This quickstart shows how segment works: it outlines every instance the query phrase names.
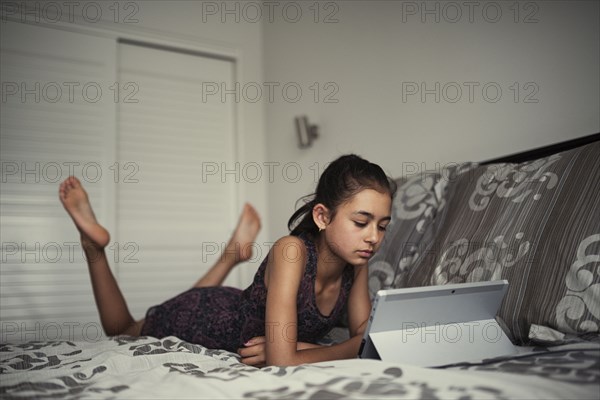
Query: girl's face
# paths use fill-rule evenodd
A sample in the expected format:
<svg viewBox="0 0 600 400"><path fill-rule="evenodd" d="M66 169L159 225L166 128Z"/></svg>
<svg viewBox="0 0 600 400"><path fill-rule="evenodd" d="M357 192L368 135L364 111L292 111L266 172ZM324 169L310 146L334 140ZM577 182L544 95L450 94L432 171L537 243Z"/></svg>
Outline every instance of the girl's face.
<svg viewBox="0 0 600 400"><path fill-rule="evenodd" d="M339 207L332 221L331 218L322 233L333 253L348 263L357 266L366 265L368 261L379 248L383 239L386 228L391 218L391 199L389 194L370 189L365 189L356 194L348 201Z"/></svg>

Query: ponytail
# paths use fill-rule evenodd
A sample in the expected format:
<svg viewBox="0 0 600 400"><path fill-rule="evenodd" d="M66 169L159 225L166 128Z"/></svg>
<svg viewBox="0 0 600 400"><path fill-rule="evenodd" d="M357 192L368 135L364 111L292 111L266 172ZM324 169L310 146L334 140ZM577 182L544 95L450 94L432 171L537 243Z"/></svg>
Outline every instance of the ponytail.
<svg viewBox="0 0 600 400"><path fill-rule="evenodd" d="M303 200L305 204L295 211L288 221L288 228L290 231L290 235L295 236L305 233L314 236L318 231L318 227L314 221L312 215L312 211L317 202L314 194L303 197L299 201ZM295 224L299 219L300 221L296 226ZM308 199L312 197L312 199Z"/></svg>

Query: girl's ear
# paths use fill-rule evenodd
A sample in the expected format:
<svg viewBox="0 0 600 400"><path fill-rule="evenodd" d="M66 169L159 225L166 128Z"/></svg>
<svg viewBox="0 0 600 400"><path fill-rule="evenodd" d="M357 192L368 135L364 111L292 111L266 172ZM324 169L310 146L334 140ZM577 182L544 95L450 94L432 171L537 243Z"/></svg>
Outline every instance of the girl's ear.
<svg viewBox="0 0 600 400"><path fill-rule="evenodd" d="M320 231L326 228L330 221L330 214L329 210L326 206L321 203L317 203L313 208L312 213L313 219Z"/></svg>

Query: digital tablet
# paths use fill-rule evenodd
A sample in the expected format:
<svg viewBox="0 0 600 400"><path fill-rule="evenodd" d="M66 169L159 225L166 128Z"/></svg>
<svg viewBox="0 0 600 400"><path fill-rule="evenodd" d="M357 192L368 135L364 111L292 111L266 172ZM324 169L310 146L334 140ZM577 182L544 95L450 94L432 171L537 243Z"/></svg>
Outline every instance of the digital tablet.
<svg viewBox="0 0 600 400"><path fill-rule="evenodd" d="M428 367L440 366L462 362L475 361L504 355L515 354L517 350L495 318L508 287L508 280L486 282L479 282L385 290L380 290L374 299L368 325L363 338L358 357L375 359Z"/></svg>

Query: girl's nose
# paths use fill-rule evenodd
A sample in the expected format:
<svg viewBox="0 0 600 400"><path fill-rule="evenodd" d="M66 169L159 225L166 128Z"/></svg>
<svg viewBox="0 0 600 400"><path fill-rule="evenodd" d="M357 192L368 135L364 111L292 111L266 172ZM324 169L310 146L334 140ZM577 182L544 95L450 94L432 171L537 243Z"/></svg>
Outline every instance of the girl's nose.
<svg viewBox="0 0 600 400"><path fill-rule="evenodd" d="M379 236L378 226L376 224L372 224L372 225L368 232L366 240L368 243L375 244L378 242Z"/></svg>

